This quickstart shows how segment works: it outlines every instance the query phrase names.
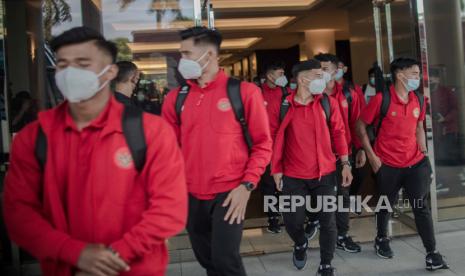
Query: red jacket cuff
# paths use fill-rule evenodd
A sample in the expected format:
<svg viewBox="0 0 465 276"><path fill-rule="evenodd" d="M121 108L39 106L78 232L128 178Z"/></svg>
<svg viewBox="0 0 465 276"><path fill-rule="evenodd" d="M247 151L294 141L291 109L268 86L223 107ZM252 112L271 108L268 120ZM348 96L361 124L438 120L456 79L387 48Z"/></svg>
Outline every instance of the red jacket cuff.
<svg viewBox="0 0 465 276"><path fill-rule="evenodd" d="M242 180L242 182L251 182L256 185L258 185L258 184L260 177L258 177L255 175L254 174L246 173Z"/></svg>
<svg viewBox="0 0 465 276"><path fill-rule="evenodd" d="M59 255L59 259L73 266L77 266L82 250L83 251L87 244L83 242L69 238L63 245L60 251Z"/></svg>
<svg viewBox="0 0 465 276"><path fill-rule="evenodd" d="M128 264L136 257L131 249L127 243L123 240L118 240L120 241L115 242L109 246L119 254L120 258L121 258Z"/></svg>

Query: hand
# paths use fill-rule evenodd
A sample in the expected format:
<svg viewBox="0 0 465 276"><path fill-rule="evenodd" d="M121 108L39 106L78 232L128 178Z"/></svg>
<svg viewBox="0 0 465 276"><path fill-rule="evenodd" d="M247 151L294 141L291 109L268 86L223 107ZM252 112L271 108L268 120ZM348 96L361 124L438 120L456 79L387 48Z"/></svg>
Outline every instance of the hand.
<svg viewBox="0 0 465 276"><path fill-rule="evenodd" d="M366 162L366 154L364 150L362 149L358 151L356 157L356 168L361 168L365 166Z"/></svg>
<svg viewBox="0 0 465 276"><path fill-rule="evenodd" d="M442 123L446 120L445 119L441 113L437 113L437 117L438 117L437 121L438 123Z"/></svg>
<svg viewBox="0 0 465 276"><path fill-rule="evenodd" d="M375 174L378 173L378 172L382 165L382 163L379 157L375 155L374 155L368 158L369 162Z"/></svg>
<svg viewBox="0 0 465 276"><path fill-rule="evenodd" d="M77 266L82 272L98 276L117 275L122 271L129 271L129 267L120 257L109 250L103 245L88 244L85 248L81 253L78 262Z"/></svg>
<svg viewBox="0 0 465 276"><path fill-rule="evenodd" d="M279 174L274 174L273 177L275 182L276 188L279 192L282 192L282 180L283 174L281 173L277 173Z"/></svg>
<svg viewBox="0 0 465 276"><path fill-rule="evenodd" d="M222 206L225 207L229 206L228 210L224 218L225 222L229 220L229 224L233 224L235 222L239 225L245 218L245 214L247 205L251 192L247 190L244 185L240 185L240 186L231 191L228 195Z"/></svg>
<svg viewBox="0 0 465 276"><path fill-rule="evenodd" d="M342 171L342 187L348 187L351 185L353 178L353 177L350 166L344 165Z"/></svg>

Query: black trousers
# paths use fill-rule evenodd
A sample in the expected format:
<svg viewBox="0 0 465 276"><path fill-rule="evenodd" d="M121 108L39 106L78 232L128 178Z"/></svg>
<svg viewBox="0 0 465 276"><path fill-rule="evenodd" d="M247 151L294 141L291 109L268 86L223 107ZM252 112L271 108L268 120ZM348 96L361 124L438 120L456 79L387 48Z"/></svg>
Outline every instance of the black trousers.
<svg viewBox="0 0 465 276"><path fill-rule="evenodd" d="M277 198L278 197L278 193L273 176L271 174L271 169L269 164L261 178L260 189L263 196L272 196ZM269 219L274 218L279 216L279 213L268 210L267 215Z"/></svg>
<svg viewBox="0 0 465 276"><path fill-rule="evenodd" d="M426 251L429 252L436 250L436 243L434 233L433 224L428 202L428 198L430 186L432 180L431 176L432 172L431 165L427 157L420 162L413 166L405 168L394 168L383 164L376 175L377 183L377 188L379 196L387 196L392 207L398 199L399 190L403 187L408 198L414 214L417 230L421 238ZM376 214L377 222L377 227L378 237L386 237L389 219L391 214L386 210L381 210Z"/></svg>
<svg viewBox="0 0 465 276"><path fill-rule="evenodd" d="M189 198L189 213L187 229L194 253L198 261L207 271L207 276L245 276L246 274L240 254L240 247L242 236L243 224L234 224L230 225L228 221L224 221L224 217L229 207L221 207L229 192L218 194L215 199L209 200L199 200L190 195Z"/></svg>
<svg viewBox="0 0 465 276"><path fill-rule="evenodd" d="M283 176L283 185L282 196L310 196L313 202L317 201L317 197L326 196L336 196L336 184L335 173L322 177L321 180L316 179L308 180L287 177ZM318 216L320 221L320 235L319 239L320 245L320 252L321 264L330 264L333 258L336 242L336 231L335 212L325 212L321 211ZM306 243L307 241L304 230L304 224L306 216L306 206L296 208L295 212L282 212L285 226L287 232L296 245L300 246Z"/></svg>
<svg viewBox="0 0 465 276"><path fill-rule="evenodd" d="M336 166L336 170L335 174L337 186L337 193L338 199L342 196L344 210L350 207L350 187L342 187L342 171L343 167L341 165L339 160ZM335 215L336 219L337 235L340 236L344 236L349 232L349 228L350 212L344 212L336 211ZM315 213L307 213L309 221L313 222L319 220L319 214Z"/></svg>

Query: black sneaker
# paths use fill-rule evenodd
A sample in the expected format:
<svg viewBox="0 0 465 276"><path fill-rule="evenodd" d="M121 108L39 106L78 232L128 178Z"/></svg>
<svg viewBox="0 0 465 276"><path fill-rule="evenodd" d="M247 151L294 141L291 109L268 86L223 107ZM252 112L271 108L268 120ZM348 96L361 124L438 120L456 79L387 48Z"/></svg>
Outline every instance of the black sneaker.
<svg viewBox="0 0 465 276"><path fill-rule="evenodd" d="M329 276L335 276L336 274L336 269L334 268L330 265L320 265L316 275Z"/></svg>
<svg viewBox="0 0 465 276"><path fill-rule="evenodd" d="M394 254L390 247L390 239L388 238L378 238L378 236L375 240L375 243L374 247L377 255L382 258L388 259L393 258Z"/></svg>
<svg viewBox="0 0 465 276"><path fill-rule="evenodd" d="M445 261L443 257L438 251L434 251L427 254L425 261L426 261L426 269L430 271L432 271L440 269L448 269L449 267L447 263Z"/></svg>
<svg viewBox="0 0 465 276"><path fill-rule="evenodd" d="M303 244L305 245L299 246L294 246L293 257L293 262L295 266L298 270L302 270L306 267L307 257L307 253L308 243Z"/></svg>
<svg viewBox="0 0 465 276"><path fill-rule="evenodd" d="M338 237L337 244L337 248L345 251L351 253L356 253L361 252L361 248L359 244L355 243L350 236L347 235L342 237L340 236Z"/></svg>
<svg viewBox="0 0 465 276"><path fill-rule="evenodd" d="M282 232L281 227L279 221L279 217L271 217L273 218L269 218L268 223L267 232L274 234L278 234Z"/></svg>
<svg viewBox="0 0 465 276"><path fill-rule="evenodd" d="M319 221L311 222L309 221L305 229L305 236L309 241L315 238L316 235L318 231L319 227Z"/></svg>

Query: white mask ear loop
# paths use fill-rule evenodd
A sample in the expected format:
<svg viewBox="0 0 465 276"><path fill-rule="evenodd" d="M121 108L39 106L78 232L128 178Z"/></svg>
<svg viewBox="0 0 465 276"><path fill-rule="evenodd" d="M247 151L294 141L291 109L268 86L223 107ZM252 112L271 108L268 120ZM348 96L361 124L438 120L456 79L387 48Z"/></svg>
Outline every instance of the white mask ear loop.
<svg viewBox="0 0 465 276"><path fill-rule="evenodd" d="M102 76L104 74L110 69L111 65L107 65L97 76L98 77ZM98 89L99 92L103 87L104 87L111 81L109 80L108 80L103 83L102 84Z"/></svg>
<svg viewBox="0 0 465 276"><path fill-rule="evenodd" d="M206 51L200 58L195 61L200 64L199 61L201 61L208 53L208 51ZM207 67L210 62L209 60L207 63L202 66L201 67L202 71L203 70Z"/></svg>

